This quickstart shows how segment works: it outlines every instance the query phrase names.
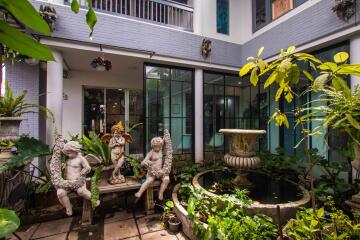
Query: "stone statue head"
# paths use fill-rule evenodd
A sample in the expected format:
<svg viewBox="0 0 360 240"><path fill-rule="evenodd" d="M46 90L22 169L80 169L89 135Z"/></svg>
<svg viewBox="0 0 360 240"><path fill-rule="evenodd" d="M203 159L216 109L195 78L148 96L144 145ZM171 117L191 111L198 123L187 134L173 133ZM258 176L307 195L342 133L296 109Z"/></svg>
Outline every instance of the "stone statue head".
<svg viewBox="0 0 360 240"><path fill-rule="evenodd" d="M81 150L82 145L75 141L70 141L65 144L63 149L62 152L70 158L74 158L77 157L77 156Z"/></svg>
<svg viewBox="0 0 360 240"><path fill-rule="evenodd" d="M153 139L152 137L151 143L151 147L155 152L159 152L162 148L163 144L163 139L160 137L154 137Z"/></svg>

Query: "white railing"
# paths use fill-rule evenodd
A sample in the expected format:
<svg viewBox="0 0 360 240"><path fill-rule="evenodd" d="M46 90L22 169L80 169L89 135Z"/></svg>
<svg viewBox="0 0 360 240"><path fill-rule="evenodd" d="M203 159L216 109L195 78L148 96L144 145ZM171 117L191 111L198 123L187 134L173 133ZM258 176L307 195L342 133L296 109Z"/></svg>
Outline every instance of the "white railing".
<svg viewBox="0 0 360 240"><path fill-rule="evenodd" d="M100 11L115 14L119 14L142 19L148 21L180 28L184 30L191 31L193 30L193 8L190 6L172 1L168 0L92 0L92 6L96 11ZM86 0L79 0L81 7L87 7ZM65 0L65 4L70 4L72 0Z"/></svg>

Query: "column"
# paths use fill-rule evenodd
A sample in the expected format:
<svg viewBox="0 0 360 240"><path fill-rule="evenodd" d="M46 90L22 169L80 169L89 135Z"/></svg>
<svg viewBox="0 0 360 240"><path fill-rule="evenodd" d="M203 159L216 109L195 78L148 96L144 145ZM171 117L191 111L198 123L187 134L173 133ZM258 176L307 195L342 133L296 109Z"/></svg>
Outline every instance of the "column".
<svg viewBox="0 0 360 240"><path fill-rule="evenodd" d="M200 164L204 162L204 148L203 143L204 139L203 126L203 70L201 69L195 69L194 91L195 103L194 112L195 127L194 131L195 137L195 163L196 163Z"/></svg>
<svg viewBox="0 0 360 240"><path fill-rule="evenodd" d="M56 128L58 134L62 134L63 100L63 59L61 53L57 52L58 51L53 51L53 55L56 61L49 61L47 64L47 75L46 98L46 105L49 110L53 113L54 117L54 122L52 119L48 118L46 122L46 143L53 147L54 141L54 133ZM78 110L81 111L81 109Z"/></svg>
<svg viewBox="0 0 360 240"><path fill-rule="evenodd" d="M201 35L202 33L202 10L203 12L202 5L202 0L193 0L193 32L196 34Z"/></svg>
<svg viewBox="0 0 360 240"><path fill-rule="evenodd" d="M351 63L358 64L360 64L360 34L357 34L357 35L350 39L350 59ZM355 76L351 76L351 89L354 89L356 85L360 85L360 77Z"/></svg>

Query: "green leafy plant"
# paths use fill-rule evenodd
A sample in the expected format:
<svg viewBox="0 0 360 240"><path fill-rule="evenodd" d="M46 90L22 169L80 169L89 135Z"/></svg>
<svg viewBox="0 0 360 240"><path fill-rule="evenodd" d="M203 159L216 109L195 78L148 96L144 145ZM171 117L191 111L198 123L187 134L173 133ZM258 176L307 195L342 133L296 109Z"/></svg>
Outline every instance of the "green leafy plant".
<svg viewBox="0 0 360 240"><path fill-rule="evenodd" d="M346 64L349 57L347 53L341 52L334 55L333 62L323 62L312 55L307 53L298 53L293 45L286 50L281 49L279 58L270 63L268 63L260 58L264 48L260 48L256 57L248 57L248 63L244 65L240 71L240 77L250 74L250 81L254 86L258 85L260 76L267 76L264 84L264 88L270 87L273 84L277 86L275 101L279 101L283 97L288 103L292 103L295 97L297 105L293 111L285 113L277 109L270 119L275 121L277 126L284 126L289 127L287 115L291 115L295 117L295 127L299 128L303 137L295 147L304 146L307 160L307 179L310 183L312 206L315 213L316 209L313 169L314 164L311 156L310 141L310 137L323 134L318 127L311 129L311 122L315 120L316 112L313 110L325 108L322 106L310 107L302 104L303 97L310 92L322 89L325 84L330 84L334 89L347 95L351 92L346 83L343 77L349 75L360 76L360 64ZM306 77L307 82L300 83L300 76ZM312 75L308 70L308 66L313 70ZM306 66L306 69L301 68L302 64ZM319 74L315 79L313 74ZM308 85L310 87L303 87Z"/></svg>
<svg viewBox="0 0 360 240"><path fill-rule="evenodd" d="M209 197L200 192L197 191L193 193L189 200L187 211L194 224L193 230L196 236L196 239L203 240L218 240L248 240L246 239L267 240L274 239L277 234L277 229L270 217L260 214L252 216L245 215L244 208L239 208L238 203L244 201L242 206L246 207L249 203L249 198L246 196L247 192L242 190L231 196L224 196L220 199L215 197Z"/></svg>
<svg viewBox="0 0 360 240"><path fill-rule="evenodd" d="M88 26L90 30L90 37L92 36L97 20L96 14L92 6L92 1L90 0L86 0L87 6L88 7L86 17L86 21ZM74 13L78 14L80 9L79 1L77 0L72 0L71 4L71 8Z"/></svg>
<svg viewBox="0 0 360 240"><path fill-rule="evenodd" d="M14 232L19 228L20 224L20 220L16 213L13 211L8 209L4 209L0 208L0 239L8 236Z"/></svg>
<svg viewBox="0 0 360 240"><path fill-rule="evenodd" d="M37 105L38 104L31 104L26 102L25 99L27 93L25 90L21 95L15 96L8 83L9 82L5 82L5 93L4 95L0 95L0 117L19 117L26 113L36 113L35 109L45 112L48 114L53 118L53 116L52 112L45 107Z"/></svg>
<svg viewBox="0 0 360 240"><path fill-rule="evenodd" d="M10 149L16 146L16 143L15 142L10 140L6 141L0 140L0 148L3 147L1 148L6 148Z"/></svg>
<svg viewBox="0 0 360 240"><path fill-rule="evenodd" d="M99 157L102 163L101 164L105 166L111 165L112 164L111 159L111 151L107 144L101 141L99 137L96 133L91 131L90 133L89 131L89 138L83 134L82 138L77 140L81 145L82 143L83 152L87 154L93 154L98 157Z"/></svg>
<svg viewBox="0 0 360 240"><path fill-rule="evenodd" d="M31 162L34 158L39 157L51 155L51 151L49 147L49 146L34 138L29 137L25 135L22 135L19 140L15 145L17 149L16 154L8 161L4 163L0 164L0 174L9 169L14 168L19 168ZM32 166L36 168L40 171L42 172L41 169L37 168L37 166L33 165Z"/></svg>
<svg viewBox="0 0 360 240"><path fill-rule="evenodd" d="M92 208L95 209L97 205L97 201L99 200L100 196L99 183L102 171L102 167L101 165L97 167L96 167L95 171L92 177L91 178L91 190L90 188L91 194L91 200Z"/></svg>
<svg viewBox="0 0 360 240"><path fill-rule="evenodd" d="M296 218L289 221L284 230L286 236L290 239L294 239L325 240L333 240L358 239L360 236L360 224L357 223L359 219L352 220L340 210L336 209L333 201L329 197L324 207L319 209L315 212L311 209L302 209L297 212Z"/></svg>

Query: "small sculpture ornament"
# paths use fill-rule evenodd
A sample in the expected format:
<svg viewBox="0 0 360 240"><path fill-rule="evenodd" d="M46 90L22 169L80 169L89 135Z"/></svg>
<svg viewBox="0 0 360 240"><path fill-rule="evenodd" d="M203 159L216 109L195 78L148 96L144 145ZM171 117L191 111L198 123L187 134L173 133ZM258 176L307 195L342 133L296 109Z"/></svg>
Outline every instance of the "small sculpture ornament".
<svg viewBox="0 0 360 240"><path fill-rule="evenodd" d="M85 176L90 172L91 168L86 158L82 156L81 152L81 146L78 142L74 141L70 141L65 144L63 139L60 135L56 141L54 148L52 157L50 161L50 170L51 180L54 186L57 191L57 195L60 203L66 208L66 214L71 217L72 213L72 205L68 196L68 192L75 191L80 196L88 200L91 200L91 193L86 187ZM68 158L66 161L65 167L64 178L62 177L61 166L61 153L64 153ZM97 207L100 203L100 201L97 201Z"/></svg>
<svg viewBox="0 0 360 240"><path fill-rule="evenodd" d="M144 191L151 186L156 179L160 179L162 181L159 192L159 197L158 195L159 200L163 200L163 194L167 187L170 181L169 175L171 170L172 160L172 144L169 131L165 129L163 138L159 137L156 137L151 140L151 151L146 155L145 159L141 162L141 166L147 170L146 181L142 184L140 189L135 195L135 197L140 198ZM163 154L162 149L165 144L165 158L163 162Z"/></svg>

